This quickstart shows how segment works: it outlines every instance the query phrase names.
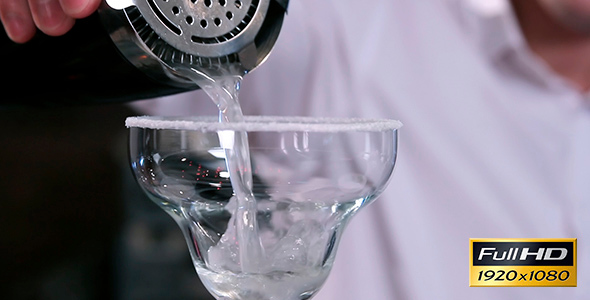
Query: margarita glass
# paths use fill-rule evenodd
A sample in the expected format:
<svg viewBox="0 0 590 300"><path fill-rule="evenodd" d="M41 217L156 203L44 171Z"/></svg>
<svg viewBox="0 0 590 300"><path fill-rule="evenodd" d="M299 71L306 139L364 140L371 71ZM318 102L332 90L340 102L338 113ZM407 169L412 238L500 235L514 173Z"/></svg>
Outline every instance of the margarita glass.
<svg viewBox="0 0 590 300"><path fill-rule="evenodd" d="M330 272L341 235L347 223L358 210L374 200L385 188L394 168L397 152L397 136L400 123L393 120L339 119L296 117L271 117L245 116L241 122L220 123L216 117L168 118L167 117L129 117L125 123L130 129L130 155L131 165L138 182L150 198L174 218L184 233L195 268L205 286L216 299L249 300L296 300L309 299L318 291Z"/></svg>

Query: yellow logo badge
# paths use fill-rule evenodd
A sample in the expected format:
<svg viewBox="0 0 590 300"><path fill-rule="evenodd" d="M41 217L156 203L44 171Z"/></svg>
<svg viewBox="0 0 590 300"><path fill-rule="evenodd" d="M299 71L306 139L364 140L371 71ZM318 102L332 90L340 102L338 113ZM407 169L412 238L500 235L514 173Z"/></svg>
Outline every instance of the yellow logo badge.
<svg viewBox="0 0 590 300"><path fill-rule="evenodd" d="M577 270L576 263L577 239L470 239L470 286L475 287L498 286L562 286L573 287L577 286Z"/></svg>

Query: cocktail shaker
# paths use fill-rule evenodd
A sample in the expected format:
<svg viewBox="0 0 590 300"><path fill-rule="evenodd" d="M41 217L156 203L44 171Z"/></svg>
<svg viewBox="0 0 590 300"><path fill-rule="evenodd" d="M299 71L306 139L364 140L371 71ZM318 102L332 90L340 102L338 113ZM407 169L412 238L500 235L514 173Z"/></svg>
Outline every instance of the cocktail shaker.
<svg viewBox="0 0 590 300"><path fill-rule="evenodd" d="M77 21L73 29L64 36L50 37L40 34L26 44L15 44L4 35L0 39L2 67L5 73L1 81L3 87L0 102L4 105L56 105L118 102L145 99L193 90L199 87L175 70L178 65L190 68L205 68L213 73L235 63L239 64L247 71L254 69L265 60L277 40L289 0L106 0L98 11L90 17Z"/></svg>

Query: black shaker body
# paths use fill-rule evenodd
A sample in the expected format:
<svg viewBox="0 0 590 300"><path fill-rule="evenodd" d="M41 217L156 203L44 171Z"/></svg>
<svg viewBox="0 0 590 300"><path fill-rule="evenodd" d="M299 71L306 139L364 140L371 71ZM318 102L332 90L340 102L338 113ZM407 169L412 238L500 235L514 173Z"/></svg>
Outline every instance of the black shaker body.
<svg viewBox="0 0 590 300"><path fill-rule="evenodd" d="M51 37L38 32L31 42L20 44L12 42L2 30L0 38L0 61L4 75L0 80L1 91L0 96L0 106L51 106L74 105L122 102L145 99L189 91L199 88L195 85L175 86L147 75L126 59L116 46L105 26L103 17L97 12L87 18L78 20L72 30L63 36Z"/></svg>

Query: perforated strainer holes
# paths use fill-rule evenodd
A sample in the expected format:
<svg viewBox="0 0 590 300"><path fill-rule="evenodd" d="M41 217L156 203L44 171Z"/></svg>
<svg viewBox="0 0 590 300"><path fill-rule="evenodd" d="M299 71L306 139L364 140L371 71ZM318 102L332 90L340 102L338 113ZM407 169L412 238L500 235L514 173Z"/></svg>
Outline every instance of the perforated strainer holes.
<svg viewBox="0 0 590 300"><path fill-rule="evenodd" d="M146 2L151 9L159 20L165 26L177 35L181 35L182 34L182 30L175 24L170 21L166 16L166 12L161 11L157 4L156 4L155 0L147 0ZM180 12L179 8L175 6L174 6L172 10L173 14L174 12L174 8ZM164 3L168 1L164 0Z"/></svg>
<svg viewBox="0 0 590 300"><path fill-rule="evenodd" d="M146 0L149 1L157 1L161 3L164 1L168 1L166 10L171 20L180 21L187 26L182 29L184 33L190 36L190 40L194 43L201 44L218 44L236 38L248 25L253 19L259 6L261 0L192 0L188 1L184 0ZM175 1L186 1L185 5L175 5ZM173 5L179 7L179 13L172 11Z"/></svg>
<svg viewBox="0 0 590 300"><path fill-rule="evenodd" d="M193 4L197 4L197 3L202 1L203 5L208 8L212 8L214 4L214 1L218 3L221 7L226 7L228 3L228 0L190 0ZM210 20L202 19L198 22L201 28L206 29L209 25ZM223 19L219 17L214 17L213 22L218 28L223 24ZM188 25L193 25L195 21L193 15L189 15L184 19ZM228 21L231 21L234 17L234 13L229 10L225 12L225 16ZM238 0L234 0L234 4L237 9L241 9L243 5L242 1ZM173 15L180 15L180 9L176 6L172 7ZM170 0L161 0L164 2L168 2Z"/></svg>

